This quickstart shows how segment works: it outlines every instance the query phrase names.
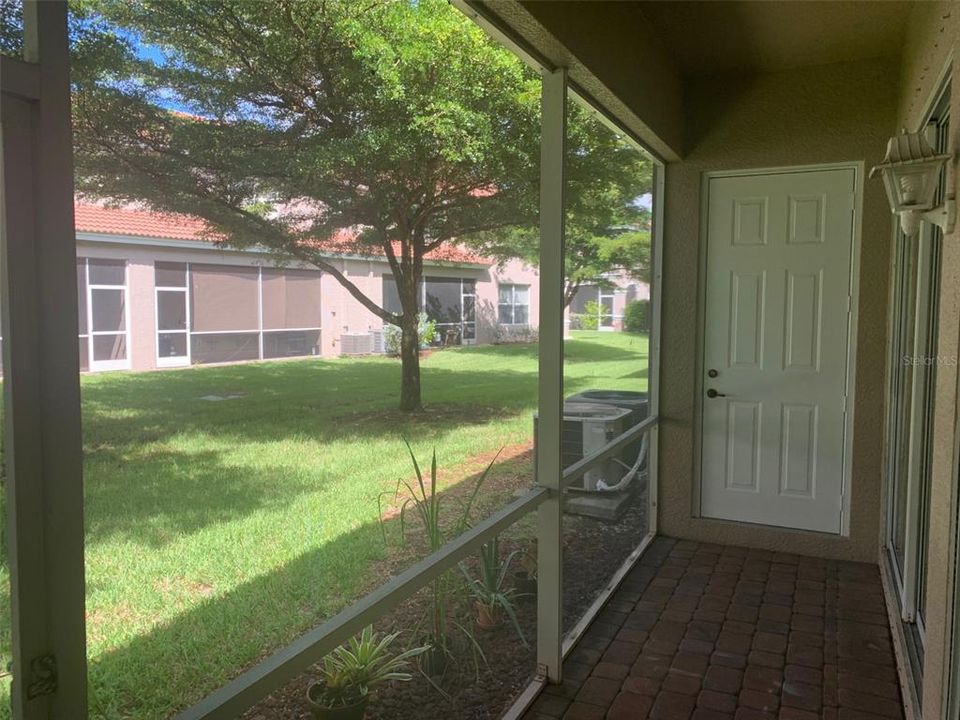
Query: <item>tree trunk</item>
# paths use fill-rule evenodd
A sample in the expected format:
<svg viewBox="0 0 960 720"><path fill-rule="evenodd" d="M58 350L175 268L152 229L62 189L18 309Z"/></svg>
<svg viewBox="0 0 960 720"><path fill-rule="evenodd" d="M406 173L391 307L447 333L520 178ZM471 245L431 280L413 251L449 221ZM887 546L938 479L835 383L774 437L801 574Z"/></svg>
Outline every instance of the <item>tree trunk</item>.
<svg viewBox="0 0 960 720"><path fill-rule="evenodd" d="M405 310L401 319L401 352L402 374L400 408L404 411L416 411L422 408L421 396L418 325L418 313Z"/></svg>
<svg viewBox="0 0 960 720"><path fill-rule="evenodd" d="M400 348L402 371L400 410L408 412L421 410L420 360L419 356L420 342L418 331L420 304L420 267L416 261L407 264L402 273L395 273L402 311L400 319L401 337Z"/></svg>

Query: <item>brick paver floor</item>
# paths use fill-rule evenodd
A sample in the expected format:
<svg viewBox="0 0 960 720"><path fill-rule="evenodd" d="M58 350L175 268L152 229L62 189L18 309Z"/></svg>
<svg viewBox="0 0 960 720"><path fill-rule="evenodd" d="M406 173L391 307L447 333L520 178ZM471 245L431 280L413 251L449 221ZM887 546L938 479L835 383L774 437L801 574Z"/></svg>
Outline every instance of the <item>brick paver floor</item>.
<svg viewBox="0 0 960 720"><path fill-rule="evenodd" d="M872 718L904 718L878 567L871 565L827 560L751 549L658 538L633 570L564 663L564 684L548 687L525 715L526 720L645 720L768 720L866 720Z"/></svg>

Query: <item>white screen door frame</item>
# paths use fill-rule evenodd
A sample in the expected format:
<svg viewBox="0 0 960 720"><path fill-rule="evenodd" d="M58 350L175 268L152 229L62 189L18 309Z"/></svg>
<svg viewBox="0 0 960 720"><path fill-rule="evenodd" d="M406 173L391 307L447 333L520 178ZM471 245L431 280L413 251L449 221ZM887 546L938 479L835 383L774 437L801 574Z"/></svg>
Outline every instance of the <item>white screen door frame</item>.
<svg viewBox="0 0 960 720"><path fill-rule="evenodd" d="M849 284L850 302L847 329L847 356L845 376L847 403L843 431L842 487L840 529L839 535L848 536L850 529L850 498L852 474L852 445L855 417L857 334L859 314L859 284L862 231L863 182L865 175L864 161L758 168L728 171L715 171L702 173L700 202L698 316L695 391L694 464L694 479L692 517L702 518L703 472L703 424L706 385L705 378L707 272L710 184L714 179L825 171L842 169L854 171L854 190Z"/></svg>

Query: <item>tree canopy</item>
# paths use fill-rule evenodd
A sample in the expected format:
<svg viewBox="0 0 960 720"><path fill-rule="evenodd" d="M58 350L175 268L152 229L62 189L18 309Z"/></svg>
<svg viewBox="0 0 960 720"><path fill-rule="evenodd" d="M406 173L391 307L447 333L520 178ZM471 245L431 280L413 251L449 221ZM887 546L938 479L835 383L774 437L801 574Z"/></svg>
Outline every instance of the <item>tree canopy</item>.
<svg viewBox="0 0 960 720"><path fill-rule="evenodd" d="M641 197L652 191L652 164L649 158L632 147L573 100L568 105L568 142L565 253L565 303L569 305L579 288L586 283L603 283L605 276L620 272L634 278L648 280L650 260L650 213L641 203ZM533 264L537 262L540 240L538 228L521 225L490 233L481 233L470 239L473 244L501 259L519 258Z"/></svg>
<svg viewBox="0 0 960 720"><path fill-rule="evenodd" d="M80 193L203 217L217 238L235 247L266 246L282 261L297 259L332 274L366 309L403 331L401 407L420 407L417 318L424 257L446 242L473 239L498 255L535 261L539 162L539 77L442 0L74 0L72 26L77 185ZM577 109L569 126L569 244L589 264L571 268L571 277L582 277L635 255L642 229L633 200L649 188L649 163ZM385 256L396 281L402 312L391 312L363 293L331 258L331 252Z"/></svg>

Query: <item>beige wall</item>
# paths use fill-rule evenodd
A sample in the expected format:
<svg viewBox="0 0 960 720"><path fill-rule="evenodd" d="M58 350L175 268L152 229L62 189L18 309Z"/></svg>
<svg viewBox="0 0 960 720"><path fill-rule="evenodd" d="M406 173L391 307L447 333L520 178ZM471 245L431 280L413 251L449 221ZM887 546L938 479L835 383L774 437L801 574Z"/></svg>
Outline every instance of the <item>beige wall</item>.
<svg viewBox="0 0 960 720"><path fill-rule="evenodd" d="M926 647L921 695L922 713L925 718L943 717L944 678L948 668L949 643L955 560L953 553L954 522L956 517L956 477L955 440L957 429L957 366L944 364L938 368L935 400L929 555L927 584ZM903 53L897 126L917 130L925 118L951 57L960 50L960 7L955 3L916 3L912 10ZM946 236L943 243L938 350L940 357L955 358L960 355L960 233L959 229ZM956 153L960 119L960 84L955 82L952 90L950 150ZM952 189L956 187L956 158L948 175Z"/></svg>
<svg viewBox="0 0 960 720"><path fill-rule="evenodd" d="M897 65L893 61L876 61L822 66L745 78L691 82L686 92L688 154L682 163L670 164L666 168L662 334L659 530L667 535L756 546L831 557L876 561L878 551L881 484L881 451L885 357L887 277L891 219L881 182L864 182L862 233L850 534L844 537L775 529L695 518L694 490L698 472L694 459L697 436L696 401L700 275L700 204L703 173L714 171L862 161L868 169L882 158L895 118Z"/></svg>

